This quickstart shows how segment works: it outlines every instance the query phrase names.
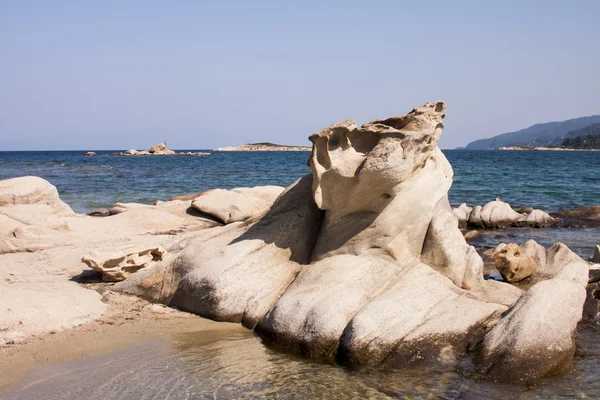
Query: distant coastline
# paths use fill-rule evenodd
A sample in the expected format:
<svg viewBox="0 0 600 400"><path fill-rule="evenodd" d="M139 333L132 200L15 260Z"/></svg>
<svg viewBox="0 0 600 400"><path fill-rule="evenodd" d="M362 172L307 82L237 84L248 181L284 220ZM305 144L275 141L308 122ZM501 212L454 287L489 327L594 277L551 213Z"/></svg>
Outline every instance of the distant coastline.
<svg viewBox="0 0 600 400"><path fill-rule="evenodd" d="M503 146L505 147L500 147L496 150L511 151L509 150L522 151L598 151L599 149L572 148L566 147L541 146Z"/></svg>
<svg viewBox="0 0 600 400"><path fill-rule="evenodd" d="M313 147L305 146L292 146L276 144L268 142L263 142L259 143L244 144L239 146L229 146L217 148L212 151L218 152L235 151L302 151L311 151Z"/></svg>

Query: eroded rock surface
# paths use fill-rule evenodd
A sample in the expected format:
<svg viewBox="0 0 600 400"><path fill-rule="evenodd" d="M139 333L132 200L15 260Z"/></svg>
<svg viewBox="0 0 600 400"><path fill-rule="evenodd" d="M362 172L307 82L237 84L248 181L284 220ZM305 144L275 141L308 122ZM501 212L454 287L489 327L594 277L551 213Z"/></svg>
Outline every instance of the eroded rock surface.
<svg viewBox="0 0 600 400"><path fill-rule="evenodd" d="M500 379L533 379L568 369L573 356L575 328L582 314L588 265L560 243L547 250L533 242L524 244L521 249L537 267L527 291L504 282L483 279L483 261L459 230L459 219L487 229L515 223L530 224L541 222L546 216L533 210L521 214L499 200L471 209L466 204L452 211L447 196L452 180L453 170L437 145L446 111L444 103L434 102L416 108L406 115L373 121L358 127L354 121L344 120L310 136L313 146L309 162L312 172L284 191L263 217L257 216L201 232L180 242L178 254L115 285L113 289L134 294L220 321L240 322L275 346L310 357L333 359L356 366L363 364L397 366L428 358L447 360L469 351L477 362L479 370ZM236 213L219 211L212 214L224 221ZM550 344L552 337L558 338L557 347ZM549 301L552 290L560 295ZM538 341L535 331L544 327Z"/></svg>
<svg viewBox="0 0 600 400"><path fill-rule="evenodd" d="M547 213L539 209L527 208L515 211L509 204L497 199L482 206L469 207L464 203L453 209L453 213L457 218L461 227L467 227L477 229L491 229L509 227L545 227L558 224L559 220L551 216Z"/></svg>
<svg viewBox="0 0 600 400"><path fill-rule="evenodd" d="M537 264L534 258L524 253L518 245L511 243L506 246L494 255L496 268L507 282L518 282L534 274L537 269Z"/></svg>
<svg viewBox="0 0 600 400"><path fill-rule="evenodd" d="M153 263L165 259L166 253L160 246L155 248L143 249L128 248L117 251L100 251L96 250L83 257L82 261L94 270L102 273L102 277L104 281L111 282L121 281L127 279L131 274L148 267Z"/></svg>
<svg viewBox="0 0 600 400"><path fill-rule="evenodd" d="M280 194L284 191L284 187L274 186L261 186L250 188L238 188L229 190L221 189L214 189L201 193L193 198L192 207L202 212L215 217L226 224L241 221L262 215L269 209Z"/></svg>

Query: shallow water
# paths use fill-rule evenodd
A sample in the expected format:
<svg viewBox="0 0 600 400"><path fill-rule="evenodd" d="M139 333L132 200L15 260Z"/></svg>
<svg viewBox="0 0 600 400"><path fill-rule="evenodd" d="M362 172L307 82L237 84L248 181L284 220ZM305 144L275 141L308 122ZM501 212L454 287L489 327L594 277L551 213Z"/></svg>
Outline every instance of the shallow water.
<svg viewBox="0 0 600 400"><path fill-rule="evenodd" d="M150 204L158 200L166 200L175 195L198 192L219 187L224 188L264 185L276 185L287 186L310 171L306 165L309 152L214 152L208 157L111 157L109 152L99 152L97 157L83 157L81 152L65 152L0 152L0 180L25 175L41 176L57 186L62 199L79 212L87 212L100 207L110 208L115 202L138 202ZM447 150L443 151L454 168L454 182L449 194L451 203L485 204L498 196L516 207L531 206L550 211L600 203L600 152L482 151Z"/></svg>
<svg viewBox="0 0 600 400"><path fill-rule="evenodd" d="M597 377L597 371L600 366L600 347L598 327L592 326L581 326L574 368L571 373L555 379L542 381L537 386L528 386L496 383L478 378L468 372L468 361L459 362L458 367L435 364L418 365L400 370L350 370L334 364L314 362L274 351L266 347L250 331L218 334L203 332L174 335L167 339L142 343L121 351L71 362L45 366L38 368L0 397L7 400L24 399L122 399L127 400L150 399L243 399L266 398L293 399L346 399L350 398L393 399L530 399L600 398L600 381Z"/></svg>

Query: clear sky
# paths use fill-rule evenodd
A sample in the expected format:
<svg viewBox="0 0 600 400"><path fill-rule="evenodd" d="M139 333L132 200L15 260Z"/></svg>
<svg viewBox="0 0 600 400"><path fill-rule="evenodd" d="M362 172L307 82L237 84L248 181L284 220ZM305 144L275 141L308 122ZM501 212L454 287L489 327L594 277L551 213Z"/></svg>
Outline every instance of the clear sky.
<svg viewBox="0 0 600 400"><path fill-rule="evenodd" d="M61 149L142 149L166 139L172 149L202 149L260 141L306 145L309 134L347 117L358 122L407 113L416 105L440 99L447 102L448 112L441 148L453 148L477 139L546 122L600 113L600 1L296 1L50 1L0 0L0 150Z"/></svg>

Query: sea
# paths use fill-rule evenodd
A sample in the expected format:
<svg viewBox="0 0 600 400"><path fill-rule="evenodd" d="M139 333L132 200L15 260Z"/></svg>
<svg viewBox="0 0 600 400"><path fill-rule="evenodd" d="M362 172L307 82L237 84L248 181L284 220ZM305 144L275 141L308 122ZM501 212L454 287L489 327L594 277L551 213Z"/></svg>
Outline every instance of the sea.
<svg viewBox="0 0 600 400"><path fill-rule="evenodd" d="M191 157L173 156L119 157L110 155L116 151L96 151L96 157L83 157L83 151L0 151L0 180L27 175L41 176L57 187L61 198L77 212L88 212L97 208L109 208L117 202L135 202L149 204L177 195L194 193L215 188L249 187L263 185L287 186L310 171L307 165L309 152L212 152L210 156ZM464 202L470 205L482 205L498 197L516 207L529 206L549 211L569 209L583 205L600 204L600 152L590 151L491 151L443 150L454 170L454 180L449 196L451 203L457 205ZM204 150L181 150L186 151L208 151Z"/></svg>
<svg viewBox="0 0 600 400"><path fill-rule="evenodd" d="M146 341L125 350L61 364L44 366L3 396L8 399L32 398L93 399L115 398L126 399L184 399L225 398L333 399L340 398L428 399L531 399L600 398L600 326L590 321L579 324L574 368L565 375L529 386L493 382L469 373L468 359L460 360L456 366L420 365L400 370L352 370L333 364L310 361L268 349L251 332L228 334L207 342L201 334L174 335L159 341ZM62 199L79 212L88 212L99 207L110 208L115 202L136 202L150 204L177 195L194 193L210 189L273 185L287 186L310 171L307 166L308 152L215 152L205 157L119 157L109 155L115 151L97 151L97 157L83 157L83 151L41 151L37 152L0 152L0 180L27 175L41 176L56 186ZM530 206L551 212L600 203L600 152L589 151L486 151L444 150L454 170L454 180L449 195L451 204L482 205L498 197L515 207ZM546 246L561 241L585 258L591 256L595 245L600 243L600 228L559 228L543 229L517 228L486 231L472 243L481 251L503 242L523 242L532 238Z"/></svg>

